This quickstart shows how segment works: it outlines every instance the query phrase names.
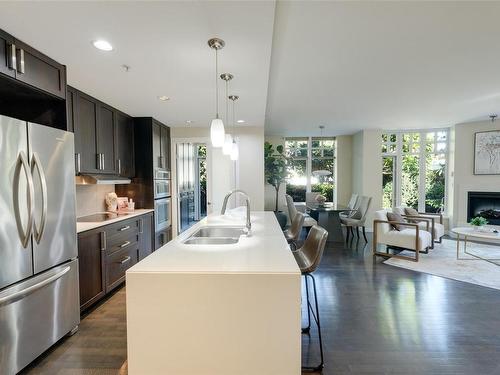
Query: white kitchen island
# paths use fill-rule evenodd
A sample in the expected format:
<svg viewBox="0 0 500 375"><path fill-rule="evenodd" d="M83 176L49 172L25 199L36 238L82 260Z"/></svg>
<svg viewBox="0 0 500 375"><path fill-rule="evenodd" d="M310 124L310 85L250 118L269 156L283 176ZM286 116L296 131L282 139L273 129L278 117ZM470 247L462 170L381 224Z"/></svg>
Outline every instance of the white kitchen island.
<svg viewBox="0 0 500 375"><path fill-rule="evenodd" d="M273 212L251 212L252 237L242 236L237 244L211 245L187 245L182 242L204 225L213 226L244 225L245 220L241 218L214 216L205 219L128 270L126 278L127 312L128 369L130 375L162 374L174 375L299 375L301 371L301 285L300 272L276 219Z"/></svg>

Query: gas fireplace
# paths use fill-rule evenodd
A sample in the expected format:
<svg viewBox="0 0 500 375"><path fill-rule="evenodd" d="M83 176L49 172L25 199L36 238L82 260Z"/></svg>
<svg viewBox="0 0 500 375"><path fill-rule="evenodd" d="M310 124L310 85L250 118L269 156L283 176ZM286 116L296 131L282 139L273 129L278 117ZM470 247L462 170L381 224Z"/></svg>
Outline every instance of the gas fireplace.
<svg viewBox="0 0 500 375"><path fill-rule="evenodd" d="M468 197L467 222L470 222L471 219L478 216L486 218L490 224L496 225L500 225L500 192L468 192Z"/></svg>

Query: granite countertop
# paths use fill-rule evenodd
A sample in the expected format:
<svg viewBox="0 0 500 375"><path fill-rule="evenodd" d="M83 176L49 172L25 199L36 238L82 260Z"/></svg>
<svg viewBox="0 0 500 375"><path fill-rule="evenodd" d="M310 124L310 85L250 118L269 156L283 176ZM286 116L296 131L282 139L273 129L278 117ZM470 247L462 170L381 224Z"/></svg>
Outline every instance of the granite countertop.
<svg viewBox="0 0 500 375"><path fill-rule="evenodd" d="M107 225L134 217L146 214L154 211L154 209L137 209L132 212L125 214L121 214L115 218L103 221L89 222L79 222L77 217L77 233L85 232L86 231Z"/></svg>

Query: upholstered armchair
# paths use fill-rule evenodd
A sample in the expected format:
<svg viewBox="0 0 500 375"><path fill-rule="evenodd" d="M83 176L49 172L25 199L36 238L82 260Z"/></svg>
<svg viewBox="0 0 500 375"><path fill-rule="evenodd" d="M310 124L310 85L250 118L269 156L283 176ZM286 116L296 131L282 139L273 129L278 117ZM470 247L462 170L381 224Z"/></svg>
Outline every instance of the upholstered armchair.
<svg viewBox="0 0 500 375"><path fill-rule="evenodd" d="M443 222L443 217L442 213L431 213L419 212L415 209L406 207L399 206L393 208L393 212L397 213L406 218L409 222L413 222L419 225L419 229L425 229L428 223L430 228L430 232L432 236L432 244L431 248L434 248L434 242L442 243L442 238L445 233L445 228Z"/></svg>
<svg viewBox="0 0 500 375"><path fill-rule="evenodd" d="M375 211L373 226L373 255L378 256L399 258L418 262L420 253L427 253L432 246L432 236L430 232L430 224L428 220L424 224L426 230L420 228L421 224L407 222L405 219L396 221L392 220L388 217L391 213L385 210ZM391 248L401 250L410 250L415 252L415 257L410 257L398 254L392 254L387 251ZM386 252L378 251L378 245L385 245Z"/></svg>

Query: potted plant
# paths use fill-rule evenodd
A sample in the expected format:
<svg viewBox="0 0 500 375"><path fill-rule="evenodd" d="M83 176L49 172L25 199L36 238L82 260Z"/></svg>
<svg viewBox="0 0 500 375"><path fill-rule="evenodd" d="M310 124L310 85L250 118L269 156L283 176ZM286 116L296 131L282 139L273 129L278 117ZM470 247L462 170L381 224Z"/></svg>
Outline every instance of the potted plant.
<svg viewBox="0 0 500 375"><path fill-rule="evenodd" d="M488 220L483 217L478 216L471 219L470 223L474 228L476 230L481 231L484 226L488 224Z"/></svg>
<svg viewBox="0 0 500 375"><path fill-rule="evenodd" d="M283 145L278 145L275 150L273 145L266 141L264 147L265 169L265 178L266 182L274 187L275 191L275 214L282 228L286 225L287 217L283 212L278 210L279 193L280 187L286 180L288 173L286 168L287 160L286 156L284 154Z"/></svg>

